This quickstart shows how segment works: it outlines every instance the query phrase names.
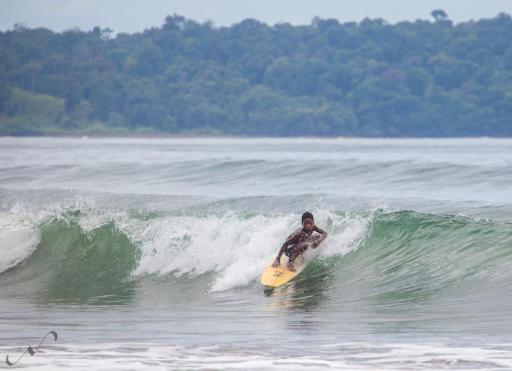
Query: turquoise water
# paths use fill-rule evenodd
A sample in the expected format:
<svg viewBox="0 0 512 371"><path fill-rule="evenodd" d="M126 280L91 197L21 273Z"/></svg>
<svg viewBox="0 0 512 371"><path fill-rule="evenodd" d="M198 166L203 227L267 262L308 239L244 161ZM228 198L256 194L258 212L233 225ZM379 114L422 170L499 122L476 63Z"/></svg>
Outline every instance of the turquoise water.
<svg viewBox="0 0 512 371"><path fill-rule="evenodd" d="M59 341L44 346L44 352L19 362L30 369L320 369L475 369L512 368L512 223L512 140L484 139L418 140L306 139L138 139L0 138L0 359L9 354L11 360L50 330L59 332ZM284 238L299 225L300 215L306 209L314 212L317 224L328 231L329 237L297 280L282 288L269 291L260 286L257 276L277 251Z"/></svg>

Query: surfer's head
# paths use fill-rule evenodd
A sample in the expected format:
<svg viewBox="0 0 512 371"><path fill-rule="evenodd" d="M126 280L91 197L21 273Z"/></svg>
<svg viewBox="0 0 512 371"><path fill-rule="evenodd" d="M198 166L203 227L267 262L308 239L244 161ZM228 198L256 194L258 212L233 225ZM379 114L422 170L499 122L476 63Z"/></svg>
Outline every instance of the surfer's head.
<svg viewBox="0 0 512 371"><path fill-rule="evenodd" d="M313 229L314 223L314 219L313 214L309 212L305 212L302 216L302 224L304 229L308 230L308 231Z"/></svg>

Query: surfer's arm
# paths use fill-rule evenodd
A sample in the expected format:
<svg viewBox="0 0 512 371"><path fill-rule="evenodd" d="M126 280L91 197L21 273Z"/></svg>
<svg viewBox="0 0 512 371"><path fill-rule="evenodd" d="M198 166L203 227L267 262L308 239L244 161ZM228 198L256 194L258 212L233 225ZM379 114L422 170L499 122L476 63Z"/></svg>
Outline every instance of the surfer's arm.
<svg viewBox="0 0 512 371"><path fill-rule="evenodd" d="M327 237L327 232L315 225L313 229L316 232L321 234L321 238L313 243L312 246L314 248L318 247L323 240Z"/></svg>

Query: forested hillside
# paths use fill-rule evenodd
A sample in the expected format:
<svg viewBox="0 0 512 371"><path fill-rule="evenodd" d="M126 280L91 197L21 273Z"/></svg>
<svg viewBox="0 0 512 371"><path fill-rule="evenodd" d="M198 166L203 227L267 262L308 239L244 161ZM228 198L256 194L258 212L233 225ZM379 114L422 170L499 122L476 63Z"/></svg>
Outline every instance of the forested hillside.
<svg viewBox="0 0 512 371"><path fill-rule="evenodd" d="M378 19L342 24L332 19L315 19L308 26L294 26L285 23L272 26L249 19L228 27L216 27L210 23L201 24L176 15L167 17L163 25L134 34L113 34L111 30L96 28L91 31L70 30L61 33L17 26L11 31L0 33L0 135L169 133L286 136L310 135L329 136L345 135L364 136L512 136L512 17L503 13L492 19L453 24L442 11L434 11L432 21L404 22L392 25Z"/></svg>

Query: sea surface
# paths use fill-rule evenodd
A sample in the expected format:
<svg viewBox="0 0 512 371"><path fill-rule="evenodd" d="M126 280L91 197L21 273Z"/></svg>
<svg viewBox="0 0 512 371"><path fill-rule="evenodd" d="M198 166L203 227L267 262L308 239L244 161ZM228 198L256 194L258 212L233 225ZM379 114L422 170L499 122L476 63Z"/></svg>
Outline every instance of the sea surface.
<svg viewBox="0 0 512 371"><path fill-rule="evenodd" d="M364 370L512 369L512 139L264 139L208 138L151 139L77 138L0 138L0 360L16 361L28 345L36 346L49 330L57 331L59 339L47 338L34 356L26 354L16 366L24 370L88 370L247 369L314 370L337 369ZM285 237L300 225L300 215L307 210L314 213L316 223L330 234L298 278L282 288L267 290L258 282L262 269L273 259Z"/></svg>

